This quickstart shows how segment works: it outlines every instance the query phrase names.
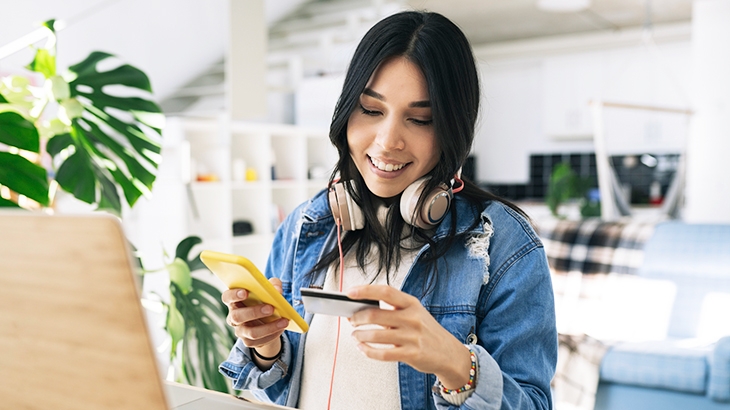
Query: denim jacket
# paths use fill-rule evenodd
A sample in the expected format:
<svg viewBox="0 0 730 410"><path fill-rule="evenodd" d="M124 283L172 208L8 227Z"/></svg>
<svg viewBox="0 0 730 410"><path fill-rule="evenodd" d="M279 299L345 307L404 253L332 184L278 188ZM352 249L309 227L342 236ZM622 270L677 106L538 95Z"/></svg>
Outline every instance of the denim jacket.
<svg viewBox="0 0 730 410"><path fill-rule="evenodd" d="M427 264L420 259L430 250L428 244L422 247L403 282L401 290L417 297L442 326L477 353L479 370L474 393L458 408L469 409L552 409L550 385L557 361L557 339L553 293L546 256L539 238L525 219L513 210L496 201L487 202L480 215L466 201L456 194L451 209L457 208L457 241L438 261L438 271L434 291L422 296L427 277ZM337 247L336 228L324 190L291 213L277 231L265 272L267 277L279 277L283 284L283 295L309 323L313 316L305 312L299 290L303 287L322 287L325 271L315 275L306 275L323 254ZM220 372L233 380L234 389L249 389L260 399L291 407L297 406L306 335L286 331L282 339L284 343L281 358L267 371L261 371L252 361L250 351L239 338L225 362L220 365ZM433 391L436 375L421 373L406 364L398 362L398 376L402 410L439 409L455 408ZM451 219L448 215L437 228L433 238L437 242L449 233ZM481 222L472 230L476 217Z"/></svg>

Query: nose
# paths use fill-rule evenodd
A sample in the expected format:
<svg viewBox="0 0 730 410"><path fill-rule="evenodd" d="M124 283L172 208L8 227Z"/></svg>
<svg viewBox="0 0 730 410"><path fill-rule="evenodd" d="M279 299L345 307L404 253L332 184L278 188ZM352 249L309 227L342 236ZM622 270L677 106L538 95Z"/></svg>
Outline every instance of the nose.
<svg viewBox="0 0 730 410"><path fill-rule="evenodd" d="M389 119L388 120L382 121L377 131L376 139L376 143L386 151L395 151L405 149L405 143L402 126L397 120Z"/></svg>

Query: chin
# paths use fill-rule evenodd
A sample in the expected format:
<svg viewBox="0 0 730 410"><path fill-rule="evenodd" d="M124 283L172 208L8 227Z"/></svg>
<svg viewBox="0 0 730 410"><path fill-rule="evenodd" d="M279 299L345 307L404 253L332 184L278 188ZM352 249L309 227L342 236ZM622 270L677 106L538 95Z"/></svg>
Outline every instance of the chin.
<svg viewBox="0 0 730 410"><path fill-rule="evenodd" d="M404 191L405 188L401 189L391 186L384 187L382 186L375 186L365 183L372 194L382 199L386 199L395 197Z"/></svg>

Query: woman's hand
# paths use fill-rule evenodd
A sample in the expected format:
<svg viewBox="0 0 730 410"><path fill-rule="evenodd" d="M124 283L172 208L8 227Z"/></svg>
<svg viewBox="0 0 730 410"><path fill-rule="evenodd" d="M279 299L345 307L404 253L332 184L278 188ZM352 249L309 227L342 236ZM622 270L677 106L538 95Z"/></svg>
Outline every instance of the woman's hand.
<svg viewBox="0 0 730 410"><path fill-rule="evenodd" d="M435 374L446 388L459 388L468 382L471 363L469 350L457 339L437 322L433 317L421 304L417 298L386 285L369 285L352 288L346 294L353 299L368 299L381 300L394 307L396 310L374 309L365 309L354 314L350 319L351 324L355 327L367 324L381 325L384 329L355 330L352 335L359 343L357 347L368 357L378 360L403 362L422 372ZM392 348L380 348L369 346L370 343L394 345Z"/></svg>
<svg viewBox="0 0 730 410"><path fill-rule="evenodd" d="M222 300L228 307L229 311L226 322L235 329L236 336L241 339L247 347L256 348L257 352L266 357L275 356L281 349L280 336L288 325L288 319L281 319L267 323L262 320L272 315L274 311L273 305L261 304L249 307L245 306L243 302L248 298L248 291L244 289L230 289L222 292ZM271 278L270 281L278 291L282 292L281 281L277 278Z"/></svg>

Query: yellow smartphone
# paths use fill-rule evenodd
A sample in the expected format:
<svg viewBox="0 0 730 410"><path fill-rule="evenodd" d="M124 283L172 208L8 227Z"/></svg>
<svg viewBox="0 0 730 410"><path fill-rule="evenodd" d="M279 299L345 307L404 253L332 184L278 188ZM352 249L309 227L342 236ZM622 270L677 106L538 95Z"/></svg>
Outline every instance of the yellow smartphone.
<svg viewBox="0 0 730 410"><path fill-rule="evenodd" d="M286 330L302 333L308 332L308 324L304 320L251 261L244 257L235 255L205 250L200 255L201 260L229 289L240 288L248 290L249 296L243 303L247 306L252 306L264 303L271 305L275 308L274 314L262 320L267 323L283 318L289 319L289 324Z"/></svg>

